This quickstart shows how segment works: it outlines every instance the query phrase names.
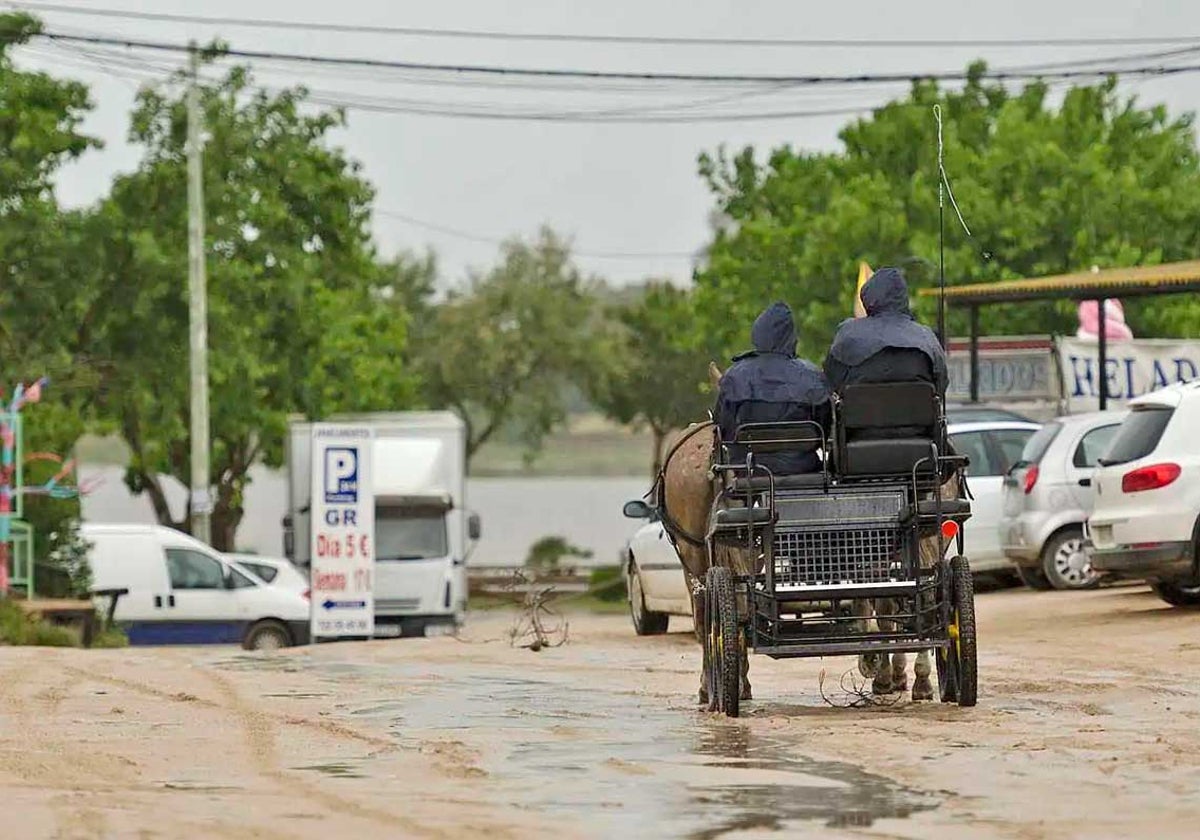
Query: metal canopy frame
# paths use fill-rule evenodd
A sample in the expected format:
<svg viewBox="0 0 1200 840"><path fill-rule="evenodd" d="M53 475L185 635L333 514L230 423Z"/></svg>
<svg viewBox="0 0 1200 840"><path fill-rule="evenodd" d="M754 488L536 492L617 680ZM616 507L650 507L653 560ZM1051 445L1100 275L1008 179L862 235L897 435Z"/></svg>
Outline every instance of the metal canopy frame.
<svg viewBox="0 0 1200 840"><path fill-rule="evenodd" d="M1098 354L1100 371L1105 371L1107 360L1107 333L1105 325L1105 299L1111 297L1130 298L1182 294L1200 292L1200 259L1159 265L1089 271L1043 277L950 286L942 290L936 287L919 289L918 296L938 297L948 305L966 307L969 315L970 399L973 404L979 402L979 310L986 305L1068 299L1074 301L1096 300L1099 310ZM1106 410L1108 402L1107 376L1101 375L1099 379L1099 410Z"/></svg>

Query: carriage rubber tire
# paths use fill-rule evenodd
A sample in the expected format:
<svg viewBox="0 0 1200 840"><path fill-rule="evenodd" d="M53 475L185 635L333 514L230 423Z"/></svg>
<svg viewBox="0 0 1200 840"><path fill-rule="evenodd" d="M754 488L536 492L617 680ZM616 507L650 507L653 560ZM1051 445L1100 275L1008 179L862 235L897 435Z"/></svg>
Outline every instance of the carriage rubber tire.
<svg viewBox="0 0 1200 840"><path fill-rule="evenodd" d="M956 556L951 561L953 606L958 632L955 648L957 703L963 707L974 707L977 701L977 641L973 583L968 561L963 556Z"/></svg>
<svg viewBox="0 0 1200 840"><path fill-rule="evenodd" d="M644 593L639 571L635 562L631 562L628 580L628 599L631 618L636 634L640 636L659 635L666 633L669 625L669 615L665 613L649 611L645 605Z"/></svg>
<svg viewBox="0 0 1200 840"><path fill-rule="evenodd" d="M272 619L264 619L254 624L245 635L243 642L243 648L247 650L275 650L292 646L293 642L291 634L286 625Z"/></svg>
<svg viewBox="0 0 1200 840"><path fill-rule="evenodd" d="M710 595L710 625L713 631L710 638L714 646L712 661L718 699L718 711L723 711L728 717L738 717L740 712L743 633L738 621L736 599L732 575L726 567L713 566L707 572L707 588Z"/></svg>
<svg viewBox="0 0 1200 840"><path fill-rule="evenodd" d="M1016 566L1016 573L1022 584L1031 589L1037 591L1050 591L1054 588L1050 582L1041 566Z"/></svg>
<svg viewBox="0 0 1200 840"><path fill-rule="evenodd" d="M935 663L938 682L939 697L942 703L957 703L957 685L956 662L952 656L954 649L951 645L943 648L937 648L934 652ZM953 592L953 577L950 560L942 559L939 568L941 579L941 596L949 611L952 622L954 597Z"/></svg>

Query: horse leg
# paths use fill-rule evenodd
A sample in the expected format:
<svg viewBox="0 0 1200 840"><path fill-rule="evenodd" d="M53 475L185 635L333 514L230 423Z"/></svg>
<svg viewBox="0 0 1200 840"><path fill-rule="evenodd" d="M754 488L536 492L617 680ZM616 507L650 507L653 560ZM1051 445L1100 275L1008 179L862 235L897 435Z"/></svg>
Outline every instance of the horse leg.
<svg viewBox="0 0 1200 840"><path fill-rule="evenodd" d="M700 639L703 651L707 651L707 618L706 593L700 581L689 572L685 570L685 580L691 595L696 636ZM698 705L709 707L710 701L706 677L704 653L702 653L702 661L698 699Z"/></svg>
<svg viewBox="0 0 1200 840"><path fill-rule="evenodd" d="M858 618L859 629L866 634L878 632L878 626L875 617L874 602L869 599L854 599L854 613ZM861 675L867 679L875 678L883 668L882 656L878 654L861 654L858 658L858 669Z"/></svg>
<svg viewBox="0 0 1200 840"><path fill-rule="evenodd" d="M919 652L916 657L914 668L915 677L912 690L912 701L926 701L933 700L933 690L930 675L931 671L930 658L930 653L928 649Z"/></svg>

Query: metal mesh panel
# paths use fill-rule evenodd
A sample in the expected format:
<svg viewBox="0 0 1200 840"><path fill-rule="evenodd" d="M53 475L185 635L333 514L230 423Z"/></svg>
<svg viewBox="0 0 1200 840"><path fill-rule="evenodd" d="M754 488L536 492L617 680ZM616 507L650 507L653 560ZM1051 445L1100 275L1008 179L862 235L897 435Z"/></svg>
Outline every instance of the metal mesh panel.
<svg viewBox="0 0 1200 840"><path fill-rule="evenodd" d="M777 587L884 583L907 580L903 559L901 530L894 528L818 529L774 534L773 546L775 583Z"/></svg>

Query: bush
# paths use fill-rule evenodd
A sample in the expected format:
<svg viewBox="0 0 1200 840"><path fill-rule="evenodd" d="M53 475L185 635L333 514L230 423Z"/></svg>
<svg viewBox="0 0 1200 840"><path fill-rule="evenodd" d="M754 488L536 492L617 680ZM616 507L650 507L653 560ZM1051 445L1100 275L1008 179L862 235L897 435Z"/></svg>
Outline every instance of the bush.
<svg viewBox="0 0 1200 840"><path fill-rule="evenodd" d="M78 635L70 630L31 618L15 601L3 598L0 602L0 645L63 647L77 647L80 642Z"/></svg>
<svg viewBox="0 0 1200 840"><path fill-rule="evenodd" d="M627 599L627 589L619 566L612 566L593 569L589 579L589 594L597 600L608 602L619 602Z"/></svg>
<svg viewBox="0 0 1200 840"><path fill-rule="evenodd" d="M127 647L129 643L127 635L118 627L113 626L104 629L97 632L93 639L92 648L103 649L122 648Z"/></svg>
<svg viewBox="0 0 1200 840"><path fill-rule="evenodd" d="M92 587L92 577L88 556L91 546L80 536L78 519L71 519L64 522L60 529L52 531L47 535L47 551L35 568L35 591L42 596L60 598L88 598Z"/></svg>
<svg viewBox="0 0 1200 840"><path fill-rule="evenodd" d="M548 536L540 539L531 545L525 562L525 566L538 572L543 573L557 571L563 558L568 557L586 559L593 556L592 552L569 543L566 539L560 536Z"/></svg>

